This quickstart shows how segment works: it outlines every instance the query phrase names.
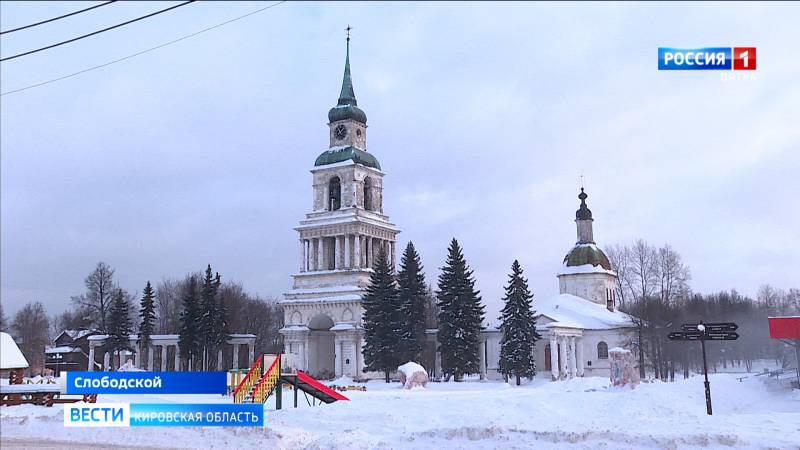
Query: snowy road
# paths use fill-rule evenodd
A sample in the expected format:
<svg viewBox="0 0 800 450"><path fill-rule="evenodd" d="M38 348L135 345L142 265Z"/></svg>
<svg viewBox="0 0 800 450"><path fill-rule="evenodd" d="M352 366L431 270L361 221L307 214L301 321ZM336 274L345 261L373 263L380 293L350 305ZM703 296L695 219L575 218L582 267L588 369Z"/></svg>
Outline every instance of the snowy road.
<svg viewBox="0 0 800 450"><path fill-rule="evenodd" d="M265 429L241 428L140 428L94 429L64 428L61 407L46 408L27 405L0 409L1 443L3 448L25 448L43 438L74 443L75 447L112 446L156 448L240 448L253 445L283 449L412 449L419 448L522 449L526 448L593 449L773 448L778 449L800 449L800 393L781 390L758 377L739 382L734 375L719 374L711 377L715 415L705 415L702 378L697 377L684 381L644 384L634 390L609 391L607 379L589 378L553 383L540 381L519 388L495 382L431 383L426 390L404 391L396 384L368 383L368 392L347 392L352 401L308 408L301 396L301 408L291 409L291 396L284 397L285 410L273 411L274 405L268 403ZM104 402L122 401L149 402L179 401L204 403L226 401L218 396L109 396L99 399Z"/></svg>

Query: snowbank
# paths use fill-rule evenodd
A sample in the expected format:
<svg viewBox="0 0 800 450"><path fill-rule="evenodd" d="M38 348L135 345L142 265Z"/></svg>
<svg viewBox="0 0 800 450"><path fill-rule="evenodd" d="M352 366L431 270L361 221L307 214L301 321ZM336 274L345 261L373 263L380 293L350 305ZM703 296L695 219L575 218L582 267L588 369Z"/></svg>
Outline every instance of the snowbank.
<svg viewBox="0 0 800 450"><path fill-rule="evenodd" d="M63 409L27 405L0 408L3 447L10 442L18 442L17 448L29 448L37 440L48 439L49 448L107 448L109 444L123 442L126 447L175 448L246 448L257 442L259 447L278 448L370 449L411 449L430 448L453 449L528 449L698 449L721 448L752 449L770 448L795 449L800 441L800 398L763 382L763 377L753 377L739 382L733 374L710 375L714 416L706 416L702 376L669 383L660 382L644 383L634 390L611 389L608 378L590 377L555 383L539 379L521 387L511 387L501 382L429 383L424 396L398 389L399 383L369 382L367 392L349 391L350 401L310 408L303 400L297 410L284 398L284 410L274 411L274 398L267 402L265 428L163 427L154 432L145 428L63 428ZM202 403L230 402L230 398L216 395L101 395L97 401L154 403L169 402Z"/></svg>

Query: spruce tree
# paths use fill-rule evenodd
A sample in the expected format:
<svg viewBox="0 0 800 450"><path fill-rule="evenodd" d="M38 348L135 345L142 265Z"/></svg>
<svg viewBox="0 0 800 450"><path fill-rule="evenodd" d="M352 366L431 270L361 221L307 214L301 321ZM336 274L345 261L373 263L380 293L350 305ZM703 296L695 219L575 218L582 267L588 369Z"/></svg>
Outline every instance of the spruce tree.
<svg viewBox="0 0 800 450"><path fill-rule="evenodd" d="M133 350L130 345L130 335L132 326L131 321L128 302L125 294L122 289L118 289L114 295L112 304L107 324L109 330L108 337L108 342L110 350L119 354L120 358L119 364L122 365L122 351L127 350Z"/></svg>
<svg viewBox="0 0 800 450"><path fill-rule="evenodd" d="M438 280L437 305L440 309L438 337L441 356L442 373L449 379L452 375L456 381L460 381L465 374L477 373L480 369L479 364L479 335L482 329L484 310L479 292L475 290L473 272L468 266L458 243L454 237L450 245L448 257Z"/></svg>
<svg viewBox="0 0 800 450"><path fill-rule="evenodd" d="M148 349L151 343L151 335L154 330L154 323L156 318L154 300L154 291L149 280L143 291L143 296L140 303L140 311L139 315L141 319L138 335L138 344L140 353L144 354L144 349ZM148 370L153 370L153 367L147 367Z"/></svg>
<svg viewBox="0 0 800 450"><path fill-rule="evenodd" d="M427 287L420 258L412 242L409 242L402 257L398 274L398 296L400 307L401 333L399 339L399 355L402 361L420 361L425 341L425 310Z"/></svg>
<svg viewBox="0 0 800 450"><path fill-rule="evenodd" d="M228 321L228 312L224 297L218 292L221 285L221 278L218 272L216 275L213 286L214 296L216 300L216 313L213 318L212 325L212 337L211 341L213 349L217 351L225 344L229 336ZM222 367L217 367L216 370L222 370Z"/></svg>
<svg viewBox="0 0 800 450"><path fill-rule="evenodd" d="M390 374L400 365L400 357L397 344L401 329L397 289L390 265L387 259L386 252L381 248L377 256L370 279L370 283L363 298L363 305L364 309L363 318L365 342L363 352L365 366L363 371L381 371L385 373L386 382L390 382Z"/></svg>
<svg viewBox="0 0 800 450"><path fill-rule="evenodd" d="M533 296L529 290L527 281L522 275L523 271L519 263L515 260L512 265L508 284L505 288L504 305L500 316L502 337L499 365L499 371L507 377L513 375L516 379L516 384L520 385L521 376L532 380L536 373L535 360L535 342L542 338L536 330L535 315L532 306Z"/></svg>
<svg viewBox="0 0 800 450"><path fill-rule="evenodd" d="M202 361L202 366L205 371L208 366L208 362L215 346L214 343L216 341L215 330L215 318L217 313L215 280L212 274L212 269L208 263L202 283L201 292L201 313L201 325L198 331L198 338L201 343Z"/></svg>
<svg viewBox="0 0 800 450"><path fill-rule="evenodd" d="M202 323L201 309L199 303L197 289L197 281L193 275L188 280L182 301L183 310L180 317L179 345L181 356L189 362L188 369L192 369L191 362L195 360L195 368L197 359L200 354L201 344L199 331Z"/></svg>

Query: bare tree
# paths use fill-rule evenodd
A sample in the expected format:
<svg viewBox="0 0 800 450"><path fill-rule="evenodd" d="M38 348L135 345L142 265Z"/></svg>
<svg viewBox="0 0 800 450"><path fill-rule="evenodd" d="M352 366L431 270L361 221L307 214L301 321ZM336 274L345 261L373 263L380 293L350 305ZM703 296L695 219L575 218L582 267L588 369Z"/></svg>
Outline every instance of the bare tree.
<svg viewBox="0 0 800 450"><path fill-rule="evenodd" d="M117 288L113 279L115 271L111 266L103 262L98 262L93 272L88 275L85 280L86 289L86 293L81 295L72 297L73 303L77 306L86 308L91 312L94 324L103 333L107 332L106 320L113 301L113 294Z"/></svg>
<svg viewBox="0 0 800 450"><path fill-rule="evenodd" d="M680 255L670 245L666 245L657 251L657 274L660 286L660 296L661 302L665 305L670 305L672 301L678 298L686 298L689 294L689 288L688 283L691 278L689 267L684 264Z"/></svg>
<svg viewBox="0 0 800 450"><path fill-rule="evenodd" d="M626 246L618 244L606 247L606 253L613 268L617 275L617 286L620 296L619 308L624 310L626 307L626 301L628 297L630 282L630 249Z"/></svg>
<svg viewBox="0 0 800 450"><path fill-rule="evenodd" d="M0 331L6 331L8 326L8 322L7 318L4 313L2 305L2 303L0 303Z"/></svg>
<svg viewBox="0 0 800 450"><path fill-rule="evenodd" d="M185 286L185 282L172 279L164 279L158 285L156 289L156 311L157 317L155 334L170 334L177 333L179 328L180 314L182 310L182 299Z"/></svg>
<svg viewBox="0 0 800 450"><path fill-rule="evenodd" d="M85 308L81 307L74 310L67 310L59 314L54 315L51 321L51 337L56 338L63 330L74 329L90 329L92 326L92 313Z"/></svg>
<svg viewBox="0 0 800 450"><path fill-rule="evenodd" d="M12 325L17 342L21 350L28 361L31 373L38 370L40 373L44 368L44 349L50 342L48 335L49 325L49 320L43 305L39 302L33 302L27 304L20 310L15 315Z"/></svg>
<svg viewBox="0 0 800 450"><path fill-rule="evenodd" d="M647 243L642 239L638 239L630 248L630 275L627 281L629 290L630 290L634 299L641 300L651 297L655 292L658 281L658 273L657 252L655 248Z"/></svg>

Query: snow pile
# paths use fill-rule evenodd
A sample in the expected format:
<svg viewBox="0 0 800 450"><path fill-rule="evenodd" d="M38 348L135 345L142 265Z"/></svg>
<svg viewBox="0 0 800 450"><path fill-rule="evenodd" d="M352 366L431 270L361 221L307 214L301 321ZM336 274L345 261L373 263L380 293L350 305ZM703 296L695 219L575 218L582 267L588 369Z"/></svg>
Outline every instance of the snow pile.
<svg viewBox="0 0 800 450"><path fill-rule="evenodd" d="M428 380L428 375L424 367L417 363L413 362L407 362L407 363L398 367L399 374L401 383L405 389L411 389L417 387L425 387Z"/></svg>
<svg viewBox="0 0 800 450"><path fill-rule="evenodd" d="M127 372L145 371L141 369L137 368L136 368L132 360L128 359L123 365L119 367L118 371Z"/></svg>
<svg viewBox="0 0 800 450"><path fill-rule="evenodd" d="M0 369L11 369L28 368L29 365L26 359L11 336L4 332L0 332Z"/></svg>

